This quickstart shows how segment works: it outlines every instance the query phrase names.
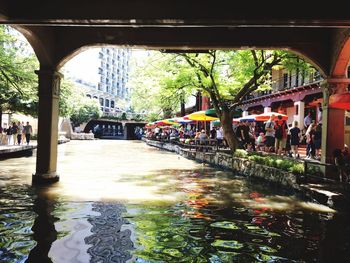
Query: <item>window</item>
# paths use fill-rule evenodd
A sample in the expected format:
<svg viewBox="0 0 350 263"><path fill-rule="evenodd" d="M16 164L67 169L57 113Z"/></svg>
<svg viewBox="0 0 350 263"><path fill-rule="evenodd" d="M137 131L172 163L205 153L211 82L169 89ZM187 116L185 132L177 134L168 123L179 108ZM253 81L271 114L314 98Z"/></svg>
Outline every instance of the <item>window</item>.
<svg viewBox="0 0 350 263"><path fill-rule="evenodd" d="M101 98L98 100L100 101L100 105L103 106L104 104L104 100L105 99Z"/></svg>
<svg viewBox="0 0 350 263"><path fill-rule="evenodd" d="M111 101L111 108L114 108L115 106L115 102L113 101Z"/></svg>
<svg viewBox="0 0 350 263"><path fill-rule="evenodd" d="M283 88L286 88L288 85L288 73L284 73L283 76Z"/></svg>
<svg viewBox="0 0 350 263"><path fill-rule="evenodd" d="M91 99L91 95L89 94L88 94L85 96Z"/></svg>
<svg viewBox="0 0 350 263"><path fill-rule="evenodd" d="M109 99L106 99L105 102L105 107L109 107L110 103Z"/></svg>

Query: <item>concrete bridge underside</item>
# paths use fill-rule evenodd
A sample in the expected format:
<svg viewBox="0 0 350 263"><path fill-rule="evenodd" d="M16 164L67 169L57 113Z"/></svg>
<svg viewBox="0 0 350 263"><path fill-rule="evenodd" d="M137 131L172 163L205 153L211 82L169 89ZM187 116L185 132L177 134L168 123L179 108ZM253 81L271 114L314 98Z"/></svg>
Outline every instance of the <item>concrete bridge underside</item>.
<svg viewBox="0 0 350 263"><path fill-rule="evenodd" d="M74 55L91 46L114 45L149 49L184 50L231 49L285 49L293 51L306 59L318 68L326 80L323 85L324 93L324 110L325 122L323 147L327 147L322 161L329 161L332 148L340 146L343 142L334 140L340 136L339 121L343 123L344 111L329 108L327 101L331 93L343 93L348 85L347 69L350 57L350 21L347 9L341 10L338 5L317 6L317 10L313 7L292 5L285 8L284 4L278 5L266 1L258 3L240 2L239 5L220 0L215 2L204 0L179 0L175 1L157 0L150 1L138 0L118 1L108 0L94 1L78 0L42 1L0 0L0 23L10 25L22 32L32 46L40 62L40 68L37 72L39 79L39 127L37 165L35 179L42 181L57 180L56 168L57 156L57 128L59 89L61 76L57 71ZM336 131L326 128L335 126L339 127Z"/></svg>

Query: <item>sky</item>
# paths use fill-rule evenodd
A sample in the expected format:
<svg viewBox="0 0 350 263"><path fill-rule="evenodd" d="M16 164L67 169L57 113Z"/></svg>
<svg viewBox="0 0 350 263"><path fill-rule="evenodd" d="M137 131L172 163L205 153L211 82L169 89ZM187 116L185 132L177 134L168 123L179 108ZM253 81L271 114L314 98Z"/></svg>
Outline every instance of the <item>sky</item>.
<svg viewBox="0 0 350 263"><path fill-rule="evenodd" d="M99 58L98 60L99 55L98 55L100 48L92 48L82 52L73 58L64 65L63 69L63 73L69 77L75 78L77 79L81 79L97 86L99 80L98 69L100 65ZM133 57L137 59L137 60L141 60L147 56L148 51L139 49L133 49L131 55Z"/></svg>
<svg viewBox="0 0 350 263"><path fill-rule="evenodd" d="M98 70L100 63L98 57L98 53L101 48L92 48L82 52L73 58L64 65L63 70L64 74L72 78L81 79L97 86L99 79Z"/></svg>

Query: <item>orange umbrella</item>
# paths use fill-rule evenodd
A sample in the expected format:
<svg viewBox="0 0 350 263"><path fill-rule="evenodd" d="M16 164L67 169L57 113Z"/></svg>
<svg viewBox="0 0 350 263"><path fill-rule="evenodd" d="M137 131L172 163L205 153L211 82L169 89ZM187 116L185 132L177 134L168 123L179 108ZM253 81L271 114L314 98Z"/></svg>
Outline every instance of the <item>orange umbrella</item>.
<svg viewBox="0 0 350 263"><path fill-rule="evenodd" d="M263 113L255 116L255 120L258 121L266 121L270 119L271 115L275 115L276 119L277 117L277 116L281 115L282 116L282 120L288 120L288 116L287 115L276 112L266 112L268 113Z"/></svg>

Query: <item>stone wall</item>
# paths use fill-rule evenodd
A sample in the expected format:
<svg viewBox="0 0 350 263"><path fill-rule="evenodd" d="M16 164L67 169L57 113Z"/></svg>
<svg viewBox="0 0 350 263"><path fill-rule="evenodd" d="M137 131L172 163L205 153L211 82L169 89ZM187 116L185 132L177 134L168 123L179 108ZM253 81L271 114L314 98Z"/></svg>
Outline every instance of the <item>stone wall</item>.
<svg viewBox="0 0 350 263"><path fill-rule="evenodd" d="M242 158L234 157L230 154L217 152L202 152L185 149L181 148L180 146L169 143L147 140L145 140L148 145L163 149L170 151L175 152L186 158L198 161L207 163L221 168L230 170L245 176L256 177L290 188L301 190L297 181L298 177L294 174L272 167L267 166Z"/></svg>
<svg viewBox="0 0 350 263"><path fill-rule="evenodd" d="M73 140L94 140L94 134L92 133L77 133L73 132L72 134L71 132L71 136L70 139Z"/></svg>

